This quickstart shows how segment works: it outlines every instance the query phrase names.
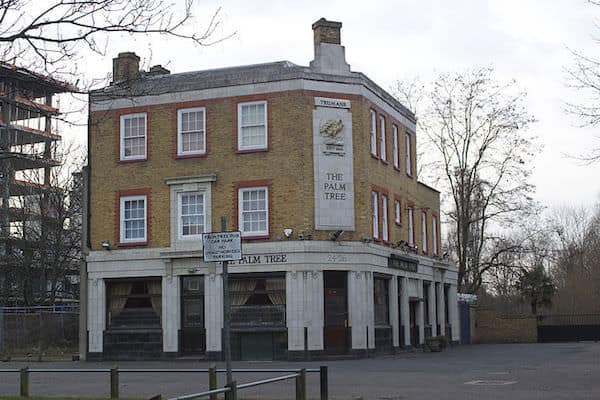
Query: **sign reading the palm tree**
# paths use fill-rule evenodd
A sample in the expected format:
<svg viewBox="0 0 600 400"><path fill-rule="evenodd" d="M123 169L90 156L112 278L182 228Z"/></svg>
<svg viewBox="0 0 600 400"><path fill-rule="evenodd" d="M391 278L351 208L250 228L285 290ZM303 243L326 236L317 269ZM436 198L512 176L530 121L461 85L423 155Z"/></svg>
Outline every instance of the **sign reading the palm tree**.
<svg viewBox="0 0 600 400"><path fill-rule="evenodd" d="M203 233L202 237L203 243L203 254L205 262L212 262L235 261L242 259L241 244L241 231L234 231L232 232L225 232Z"/></svg>

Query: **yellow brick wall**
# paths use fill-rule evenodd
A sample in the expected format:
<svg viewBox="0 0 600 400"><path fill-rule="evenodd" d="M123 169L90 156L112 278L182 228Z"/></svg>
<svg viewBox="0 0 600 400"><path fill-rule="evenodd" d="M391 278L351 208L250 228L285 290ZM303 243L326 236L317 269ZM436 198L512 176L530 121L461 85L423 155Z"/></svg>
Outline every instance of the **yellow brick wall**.
<svg viewBox="0 0 600 400"><path fill-rule="evenodd" d="M471 342L476 344L493 343L533 343L537 342L537 319L533 316L512 316L502 315L491 309L480 307L471 307L471 318L474 322L473 325Z"/></svg>
<svg viewBox="0 0 600 400"><path fill-rule="evenodd" d="M425 209L427 213L428 229L427 240L430 255L432 250L431 216L435 213L438 217L438 250L440 245L439 234L439 193L417 183L416 174L417 167L416 158L416 137L411 131L412 151L412 178L406 174L405 161L405 137L406 127L399 122L392 119L389 115L377 108L365 99L352 105L354 122L353 126L355 165L355 189L357 215L356 219L358 238L365 236L370 238L372 234L371 194L372 190L371 185L376 185L375 190L384 189L388 191L388 209L389 241L394 244L401 240L408 241L408 223L407 202L414 202L414 230L415 242L418 246L421 254L421 209ZM370 132L370 112L373 108L378 113L377 122L379 131L379 115L384 115L386 119L387 155L387 164L371 155ZM399 170L393 168L393 156L392 125L398 126ZM401 224L397 226L394 220L394 195L401 196Z"/></svg>
<svg viewBox="0 0 600 400"><path fill-rule="evenodd" d="M91 249L101 249L100 242L106 239L118 244L118 192L127 190L150 189L148 247L168 247L170 243L170 190L164 178L216 173L217 179L212 185L212 230L220 229L220 216L227 216L229 230L237 227L234 182L270 179L270 240L281 234L284 228L292 227L295 234L312 235L314 240L327 240L332 232L314 231L314 196L312 142L312 112L314 108L314 96L346 98L352 101L353 129L356 232L346 232L340 240L356 240L371 235L371 184L389 189L390 241L407 240L406 200L415 201L415 239L420 244L420 206L427 206L439 211L439 200L436 192L425 190L417 185L416 180L408 178L401 163L402 172L395 171L392 165L391 119L388 118L388 166L370 156L369 111L372 105L364 98L329 93L294 91L289 92L115 110L92 112L90 127L91 203ZM243 101L268 100L268 151L245 154L236 154L237 134L237 104ZM201 158L175 159L177 108L201 106L206 107L207 156ZM148 160L139 162L119 162L119 115L146 111L148 120ZM403 202L402 227L394 225L393 194L401 194ZM399 123L401 161L404 153L404 128Z"/></svg>

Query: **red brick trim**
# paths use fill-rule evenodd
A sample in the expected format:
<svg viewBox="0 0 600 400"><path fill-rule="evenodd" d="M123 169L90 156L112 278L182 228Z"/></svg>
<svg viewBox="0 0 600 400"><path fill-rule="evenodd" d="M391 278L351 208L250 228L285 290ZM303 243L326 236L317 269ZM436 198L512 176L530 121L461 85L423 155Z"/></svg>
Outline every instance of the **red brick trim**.
<svg viewBox="0 0 600 400"><path fill-rule="evenodd" d="M272 197L273 199L272 183L272 179L261 179L257 180L240 181L232 183L233 191L233 204L234 226L236 230L241 230L239 224L239 189L245 188L266 186L268 189L268 202L267 206L268 210L268 235L248 236L242 236L242 240L270 239L271 237L273 216Z"/></svg>
<svg viewBox="0 0 600 400"><path fill-rule="evenodd" d="M152 214L151 201L151 188L140 188L138 189L131 189L116 191L115 194L115 211L114 241L117 247L128 247L147 246L151 241ZM121 222L120 218L121 214L121 197L130 196L135 196L138 195L146 195L146 241L142 242L128 242L122 243L120 240L121 226Z"/></svg>
<svg viewBox="0 0 600 400"><path fill-rule="evenodd" d="M151 131L150 127L151 123L151 114L146 108L142 108L135 111L124 111L125 109L119 109L113 113L114 123L116 127L117 138L116 145L116 162L119 164L125 164L143 162L147 161L150 157L151 141ZM121 116L132 114L137 114L140 113L146 113L146 154L145 158L139 159L135 159L121 160Z"/></svg>

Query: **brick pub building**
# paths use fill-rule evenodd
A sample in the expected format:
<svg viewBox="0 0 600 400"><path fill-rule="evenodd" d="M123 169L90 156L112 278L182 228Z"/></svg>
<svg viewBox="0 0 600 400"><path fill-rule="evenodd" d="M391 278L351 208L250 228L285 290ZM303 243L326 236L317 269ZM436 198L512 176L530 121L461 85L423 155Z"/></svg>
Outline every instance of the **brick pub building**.
<svg viewBox="0 0 600 400"><path fill-rule="evenodd" d="M446 335L457 341L456 269L440 255L439 192L417 181L415 115L364 75L350 70L340 38L341 23L321 19L313 24L315 57L307 68L286 61L174 74L159 66L140 72L139 59L134 53L120 53L113 63L113 84L90 95L89 162L89 218L86 280L87 354L89 359L142 358L195 355L217 360L222 357L222 278L220 265L202 262L201 233L220 230L220 216L226 216L229 229L242 231L244 259L230 264L232 351L234 359L291 359L343 354L359 356L376 353L391 353L403 347L421 345L428 335Z"/></svg>

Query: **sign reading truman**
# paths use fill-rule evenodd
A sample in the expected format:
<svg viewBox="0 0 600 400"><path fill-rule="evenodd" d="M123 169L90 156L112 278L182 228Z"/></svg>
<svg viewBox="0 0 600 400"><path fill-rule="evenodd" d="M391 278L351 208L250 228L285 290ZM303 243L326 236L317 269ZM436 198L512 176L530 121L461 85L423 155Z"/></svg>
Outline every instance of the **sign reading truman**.
<svg viewBox="0 0 600 400"><path fill-rule="evenodd" d="M351 105L349 100L315 97L316 108L313 112L313 152L315 199L315 226L317 230L354 230L354 193L353 170L352 127L352 115L349 110Z"/></svg>
<svg viewBox="0 0 600 400"><path fill-rule="evenodd" d="M234 261L242 259L241 246L241 234L238 230L233 232L225 232L203 233L202 237L203 243L203 254L205 263L214 261L218 262L227 261Z"/></svg>

